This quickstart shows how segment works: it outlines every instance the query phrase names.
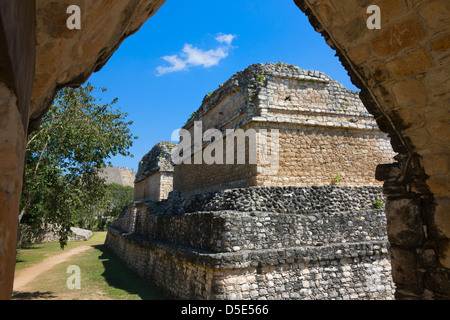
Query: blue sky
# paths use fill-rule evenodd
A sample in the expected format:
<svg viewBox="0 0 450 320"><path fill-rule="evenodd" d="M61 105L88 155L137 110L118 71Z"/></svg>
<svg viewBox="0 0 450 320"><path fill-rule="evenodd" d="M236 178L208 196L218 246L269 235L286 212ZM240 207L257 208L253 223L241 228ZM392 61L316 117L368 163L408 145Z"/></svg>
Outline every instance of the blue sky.
<svg viewBox="0 0 450 320"><path fill-rule="evenodd" d="M194 0L189 1L175 0L167 0L160 10L134 35L125 40L102 70L92 75L89 80L95 87L106 87L108 91L99 95L103 100L109 101L116 97L119 99L116 105L129 114L128 119L132 121L131 131L138 137L130 151L135 158L118 156L111 159L112 165L133 168L136 172L141 159L158 141L170 141L172 132L183 125L191 113L199 108L205 94L216 89L233 75L254 63L281 62L296 65L304 69L311 69L323 72L342 83L348 89L357 90L350 80L334 51L328 47L321 35L314 31L305 15L297 8L292 0L230 0L226 1Z"/></svg>

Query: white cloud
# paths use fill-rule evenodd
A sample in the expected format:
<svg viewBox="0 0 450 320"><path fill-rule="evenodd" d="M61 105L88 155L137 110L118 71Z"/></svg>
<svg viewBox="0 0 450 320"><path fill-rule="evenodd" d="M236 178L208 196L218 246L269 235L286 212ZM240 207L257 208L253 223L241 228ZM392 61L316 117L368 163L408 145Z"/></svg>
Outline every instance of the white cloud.
<svg viewBox="0 0 450 320"><path fill-rule="evenodd" d="M203 65L206 68L217 65L220 60L228 56L228 49L220 47L215 50L204 51L200 49L193 47L187 43L182 51L185 55L187 64L194 66L199 66Z"/></svg>
<svg viewBox="0 0 450 320"><path fill-rule="evenodd" d="M180 59L175 55L171 56L166 56L161 58L173 65L169 67L167 67L161 66L157 67L158 74L161 75L172 72L186 70L186 62Z"/></svg>
<svg viewBox="0 0 450 320"><path fill-rule="evenodd" d="M218 48L205 51L201 49L194 47L190 44L185 44L181 52L177 55L165 56L161 58L167 61L171 66L160 66L156 68L159 76L172 72L183 71L187 70L193 66L203 66L204 68L208 68L217 65L219 61L227 57L232 42L236 36L234 35L221 34L214 39L223 45L218 47Z"/></svg>
<svg viewBox="0 0 450 320"><path fill-rule="evenodd" d="M231 34L222 34L217 37L214 39L221 43L225 43L230 46L232 41L236 38L236 36Z"/></svg>

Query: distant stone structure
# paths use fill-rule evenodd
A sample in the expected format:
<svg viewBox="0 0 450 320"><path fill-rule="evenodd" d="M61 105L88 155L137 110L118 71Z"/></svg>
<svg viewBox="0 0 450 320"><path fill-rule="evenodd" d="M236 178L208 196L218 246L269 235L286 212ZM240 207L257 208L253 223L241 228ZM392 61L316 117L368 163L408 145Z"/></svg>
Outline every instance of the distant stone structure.
<svg viewBox="0 0 450 320"><path fill-rule="evenodd" d="M154 175L162 171L166 157L159 144L142 160L136 182L136 190L141 190L134 203L126 208L108 230L106 245L143 278L159 286L173 297L184 299L393 299L395 288L392 279L382 188L373 176L377 164L391 161L393 154L388 138L378 130L376 123L363 107L356 92L350 91L323 73L301 69L295 66L280 64L253 65L234 76L205 98L200 108L187 122L183 129L195 136L195 130L203 134L211 128L223 133L228 129L255 130L257 138L268 142L264 151L258 143L254 151L275 157L276 164L264 162L238 164L195 164L195 158L217 140L194 139L188 144L195 152L183 154L183 159L191 159L191 164L176 162L173 167L173 190L166 199L152 197L146 189ZM235 160L243 153L250 159L249 142L234 154ZM182 140L170 151L174 157L186 141ZM277 148L266 150L276 141Z"/></svg>
<svg viewBox="0 0 450 320"><path fill-rule="evenodd" d="M28 232L22 232L19 238L19 243L38 243L57 242L60 240L60 236L58 232L61 227L54 227L54 225L47 225L43 224L40 233L35 233L31 231L29 227L24 226L24 231L30 231ZM88 240L92 237L93 233L92 231L75 227L71 227L70 230L71 231L68 236L67 241L71 242L76 241L84 241Z"/></svg>
<svg viewBox="0 0 450 320"><path fill-rule="evenodd" d="M99 171L99 176L105 179L106 184L116 183L117 184L124 186L129 186L134 187L134 182L135 172L131 169L127 168L113 167L109 167L109 166Z"/></svg>
<svg viewBox="0 0 450 320"><path fill-rule="evenodd" d="M155 201L159 201L166 198L173 189L173 172L174 170L171 158L171 153L176 145L169 142L160 142L153 147L150 152L143 157L139 165L135 180L134 199L136 201L150 200Z"/></svg>

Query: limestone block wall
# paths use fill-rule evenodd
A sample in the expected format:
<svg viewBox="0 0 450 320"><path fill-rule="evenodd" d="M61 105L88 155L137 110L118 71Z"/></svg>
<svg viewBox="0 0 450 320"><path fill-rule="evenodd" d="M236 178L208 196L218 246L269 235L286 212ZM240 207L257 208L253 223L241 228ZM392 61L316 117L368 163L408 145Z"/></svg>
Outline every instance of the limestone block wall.
<svg viewBox="0 0 450 320"><path fill-rule="evenodd" d="M365 27L368 1L351 1L345 2L333 0L295 0L296 4L307 14L314 28L323 35L327 43L334 49L356 85L362 89L361 97L383 131L390 134L394 150L400 153L394 165L383 175L393 217L398 217L398 213L411 212L400 219L389 220L393 230L409 229L413 233L428 230L420 241L410 243L397 238L396 280L401 289L400 298L440 298L449 296L450 237L449 202L448 108L449 75L449 2L445 0L413 0L401 1L381 0L369 3L379 5L382 11L382 30L370 30ZM26 129L28 121L33 129L47 109L56 90L67 85L80 85L94 70L99 71L124 39L138 30L144 21L154 13L164 1L144 0L130 0L111 7L110 1L80 2L84 22L88 22L81 31L68 31L65 25L66 9L73 1L1 1L1 27L6 38L2 40L3 67L2 80L8 89L6 93L2 89L2 102L14 91L18 98L18 110L4 109L7 116L1 117L8 125L1 125L2 159L20 159L11 166L9 161L0 163L0 195L3 205L0 216L4 227L1 231L4 246L1 251L0 298L11 298L14 259L15 227L19 200ZM408 219L417 222L412 229ZM31 85L33 93L30 109L30 96Z"/></svg>
<svg viewBox="0 0 450 320"><path fill-rule="evenodd" d="M138 171L134 181L134 201L143 201L147 200L158 201L165 199L173 188L173 169L171 153L172 150L175 146L175 144L168 142L159 142L140 160Z"/></svg>
<svg viewBox="0 0 450 320"><path fill-rule="evenodd" d="M196 132L203 133L207 130L213 128L225 133L227 129L242 129L245 133L254 129L257 143L256 150L250 148L249 140L243 151L236 148L234 158L237 159L239 153L246 153L246 164L227 164L226 157L228 136L223 138L223 164L195 163L195 157L214 145L207 138L203 139L202 149L191 155L190 163L177 164L174 168L174 188L185 194L193 194L230 188L254 186L272 186L293 185L297 186L320 185L329 185L338 182L343 185L382 185L374 177L376 166L381 163L392 161L395 154L392 150L388 137L379 130L374 119L365 109L358 97L358 93L347 89L321 72L301 69L295 66L279 63L277 64L256 64L237 74L204 100L202 105L184 127L194 138ZM268 171L273 162L268 163L261 158L265 154L276 157L276 166ZM249 152L257 153L258 157L257 162L249 163ZM264 150L262 140L263 135L267 137L267 144ZM274 130L279 134L275 139Z"/></svg>
<svg viewBox="0 0 450 320"><path fill-rule="evenodd" d="M134 185L135 174L136 174L133 170L128 168L112 167L106 167L99 172L99 176L105 179L105 183L110 184L110 183L114 183L119 184L123 186L129 186L133 187Z"/></svg>
<svg viewBox="0 0 450 320"><path fill-rule="evenodd" d="M10 299L12 294L15 261L19 204L23 181L23 168L27 134L39 126L40 119L48 110L57 91L67 85L77 86L83 84L94 70L99 71L126 37L136 32L148 18L154 14L164 2L159 0L123 1L112 6L110 1L62 1L0 1L0 8L0 67L2 71L0 77L0 236L0 299ZM67 8L74 4L80 6L83 13L83 26L81 30L69 30L66 25Z"/></svg>
<svg viewBox="0 0 450 320"><path fill-rule="evenodd" d="M159 182L160 187L159 192L160 192L159 199L157 200L162 200L168 198L169 194L173 189L173 172L162 172L160 176L160 184Z"/></svg>
<svg viewBox="0 0 450 320"><path fill-rule="evenodd" d="M377 165L390 159L393 155L391 147L385 135L379 132L366 130L356 130L338 127L334 128L325 127L303 126L288 124L264 124L263 128L279 129L279 163L278 170L271 174L258 173L255 186L274 186L291 185L295 186L328 185L336 184L349 186L366 185L382 185L373 177Z"/></svg>
<svg viewBox="0 0 450 320"><path fill-rule="evenodd" d="M244 165L229 165L225 164L221 165L214 164L210 165L190 164L192 165L185 165L175 166L174 175L174 188L181 191L186 195L192 195L200 193L217 191L229 188L239 188L256 185L257 166L248 164Z"/></svg>
<svg viewBox="0 0 450 320"><path fill-rule="evenodd" d="M134 199L136 201L146 201L144 200L159 201L168 197L169 192L173 190L173 173L169 172L158 172L138 182L135 182Z"/></svg>

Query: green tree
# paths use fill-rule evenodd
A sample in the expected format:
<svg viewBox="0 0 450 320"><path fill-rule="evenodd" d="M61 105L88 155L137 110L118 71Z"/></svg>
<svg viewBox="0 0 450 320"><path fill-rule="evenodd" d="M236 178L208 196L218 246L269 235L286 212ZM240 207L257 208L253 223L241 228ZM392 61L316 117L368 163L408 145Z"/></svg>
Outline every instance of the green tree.
<svg viewBox="0 0 450 320"><path fill-rule="evenodd" d="M133 201L134 195L134 189L129 186L124 186L117 184L113 183L107 185L106 200L107 207L104 214L104 218L99 223L99 227L105 227L106 221L110 221L118 218L123 209Z"/></svg>
<svg viewBox="0 0 450 320"><path fill-rule="evenodd" d="M107 215L113 218L117 218L125 206L129 205L133 201L134 195L134 189L129 186L124 186L117 184L113 183L107 185L107 200L108 206Z"/></svg>
<svg viewBox="0 0 450 320"><path fill-rule="evenodd" d="M105 197L106 187L103 179L98 176L97 171L106 166L106 161L114 155L132 156L128 150L132 145L134 137L131 133L129 127L133 123L126 120L127 115L114 106L118 99L114 99L111 103L101 104L101 99L92 96L97 89L89 83L79 88L65 88L59 91L50 110L44 117L38 130L30 134L28 138L25 171L25 180L19 219L21 224L25 224L35 232L42 229L44 225L59 226L56 230L59 234L61 247L65 245L73 223L72 217L77 214L91 210L100 206ZM102 93L107 90L101 89Z"/></svg>
<svg viewBox="0 0 450 320"><path fill-rule="evenodd" d="M106 191L103 199L92 206L87 206L82 210L78 211L73 217L73 220L76 225L81 228L86 228L95 231L104 231L108 223L115 219L117 219L122 210L133 201L134 195L134 191L133 187L119 185L121 184L112 183L106 185Z"/></svg>

